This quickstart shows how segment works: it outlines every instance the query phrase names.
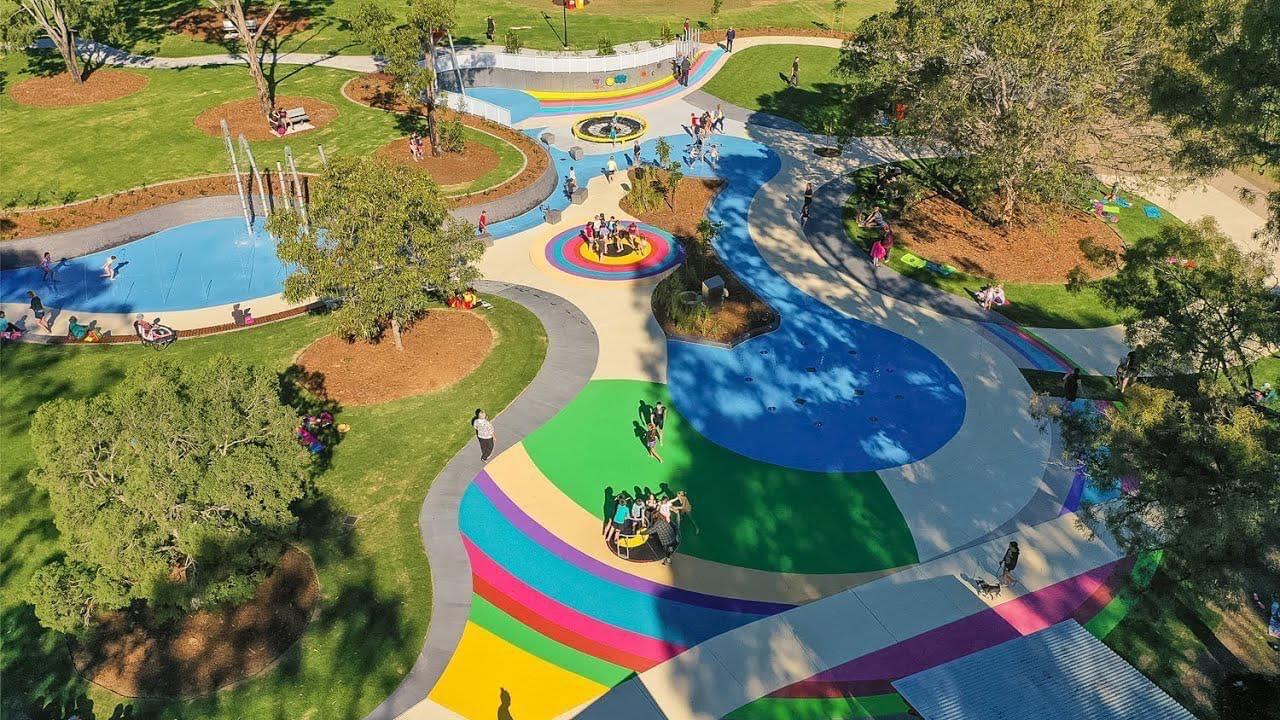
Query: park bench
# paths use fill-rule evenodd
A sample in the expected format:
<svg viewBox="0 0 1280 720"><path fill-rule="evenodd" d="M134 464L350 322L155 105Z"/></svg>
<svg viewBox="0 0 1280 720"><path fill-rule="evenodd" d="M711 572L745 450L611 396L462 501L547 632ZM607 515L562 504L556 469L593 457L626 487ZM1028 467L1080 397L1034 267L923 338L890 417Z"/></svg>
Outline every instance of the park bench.
<svg viewBox="0 0 1280 720"><path fill-rule="evenodd" d="M286 110L285 119L286 134L297 132L314 128L307 112L302 106Z"/></svg>
<svg viewBox="0 0 1280 720"><path fill-rule="evenodd" d="M224 39L235 39L239 37L239 33L234 24L231 20L223 20L222 27L224 34ZM258 26L255 20L250 19L246 21L246 29L250 32L255 32Z"/></svg>

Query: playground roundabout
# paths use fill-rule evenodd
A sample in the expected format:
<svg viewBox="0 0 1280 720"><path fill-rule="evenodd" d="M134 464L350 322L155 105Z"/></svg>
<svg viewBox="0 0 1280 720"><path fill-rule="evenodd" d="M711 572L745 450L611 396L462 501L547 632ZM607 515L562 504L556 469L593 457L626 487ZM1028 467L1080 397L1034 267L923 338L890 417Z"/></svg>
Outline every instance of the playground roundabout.
<svg viewBox="0 0 1280 720"><path fill-rule="evenodd" d="M594 115L578 120L573 127L574 136L587 142L600 143L627 143L639 138L647 131L648 125L644 119L637 115L629 113L615 112L609 114Z"/></svg>

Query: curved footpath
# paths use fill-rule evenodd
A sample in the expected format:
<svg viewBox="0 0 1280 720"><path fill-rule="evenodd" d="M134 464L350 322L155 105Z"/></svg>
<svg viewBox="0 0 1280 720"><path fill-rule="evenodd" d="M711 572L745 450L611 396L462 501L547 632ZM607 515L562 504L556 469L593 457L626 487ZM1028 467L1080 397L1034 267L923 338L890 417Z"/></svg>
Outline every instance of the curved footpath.
<svg viewBox="0 0 1280 720"><path fill-rule="evenodd" d="M461 638L471 606L471 568L458 526L459 508L465 490L483 469L474 444L470 443L451 460L433 482L421 510L418 523L430 565L432 589L431 616L427 636L419 657L396 691L366 717L370 720L391 720L418 704L435 684ZM547 356L535 378L516 399L494 419L498 440L495 455L502 454L565 407L583 389L596 365L599 346L595 330L579 308L555 294L521 285L481 280L476 289L518 302L538 316L547 334Z"/></svg>

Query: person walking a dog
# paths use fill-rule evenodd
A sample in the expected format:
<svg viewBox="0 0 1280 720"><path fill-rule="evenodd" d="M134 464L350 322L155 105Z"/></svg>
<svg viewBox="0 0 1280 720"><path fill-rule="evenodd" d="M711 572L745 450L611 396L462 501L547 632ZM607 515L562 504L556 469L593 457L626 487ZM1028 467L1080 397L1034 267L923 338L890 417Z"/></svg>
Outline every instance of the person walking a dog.
<svg viewBox="0 0 1280 720"><path fill-rule="evenodd" d="M1008 586L1012 586L1014 579L1011 573L1016 567L1018 563L1020 555L1020 549L1016 541L1010 541L1008 546L1000 563L1000 584Z"/></svg>

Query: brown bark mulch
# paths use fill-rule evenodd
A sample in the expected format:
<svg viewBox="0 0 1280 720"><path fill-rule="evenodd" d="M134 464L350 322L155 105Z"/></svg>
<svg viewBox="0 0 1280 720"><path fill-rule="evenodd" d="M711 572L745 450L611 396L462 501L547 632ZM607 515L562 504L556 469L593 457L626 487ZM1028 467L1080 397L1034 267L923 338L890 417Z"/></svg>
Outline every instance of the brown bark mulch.
<svg viewBox="0 0 1280 720"><path fill-rule="evenodd" d="M697 252L697 226L706 215L707 208L723 187L722 181L691 178L682 178L675 195L678 199L674 209L662 204L653 210L644 211L637 208L625 196L619 208L643 222L670 231L683 246L687 255ZM729 297L713 309L714 322L704 338L723 343L736 342L752 330L769 325L777 319L776 313L744 285L712 251L707 276L718 274L724 278ZM685 335L661 313L657 313L659 323L668 335Z"/></svg>
<svg viewBox="0 0 1280 720"><path fill-rule="evenodd" d="M82 84L76 84L70 74L64 72L56 75L34 77L18 82L9 88L9 95L19 105L44 108L55 108L84 105L118 99L138 92L144 89L148 83L147 76L139 73L109 68L99 68L89 74Z"/></svg>
<svg viewBox="0 0 1280 720"><path fill-rule="evenodd" d="M424 141L423 157L422 161L415 161L408 151L409 139L405 137L391 142L379 149L377 154L413 170L427 173L443 187L464 185L478 179L498 166L500 161L498 154L494 150L479 143L468 142L462 152L446 152L437 157L431 155L429 142Z"/></svg>
<svg viewBox="0 0 1280 720"><path fill-rule="evenodd" d="M257 97L227 102L204 110L194 120L195 126L206 135L222 138L220 121L225 118L233 139L242 134L250 141L270 140L279 138L259 109ZM335 106L312 97L284 95L275 97L276 107L287 110L302 106L306 110L315 129L320 129L336 119L339 113ZM303 135L309 130L285 136Z"/></svg>
<svg viewBox="0 0 1280 720"><path fill-rule="evenodd" d="M344 406L370 405L441 390L464 378L482 363L491 350L494 338L489 324L475 311L438 309L430 312L403 333L403 352L396 349L389 329L379 343L353 342L331 335L320 338L303 351L295 362L307 373L309 389Z"/></svg>
<svg viewBox="0 0 1280 720"><path fill-rule="evenodd" d="M1021 208L1022 218L1006 227L993 226L947 198L935 195L913 205L892 225L898 242L925 259L949 264L967 273L1000 280L1043 283L1065 283L1071 270L1079 265L1093 278L1109 272L1089 264L1081 248L1081 241L1087 239L1097 246L1117 252L1122 246L1121 238L1107 224L1088 213L1072 210L1056 210L1033 206Z"/></svg>
<svg viewBox="0 0 1280 720"><path fill-rule="evenodd" d="M214 43L224 43L226 34L222 23L226 19L223 14L209 7L199 7L185 12L169 23L169 29L173 32L191 37L200 41ZM282 8L273 19L265 35L284 36L305 30L310 26L312 19L298 10L290 11ZM261 20L261 16L247 19Z"/></svg>
<svg viewBox="0 0 1280 720"><path fill-rule="evenodd" d="M518 192L532 184L546 171L550 164L550 156L540 144L525 134L473 115L461 114L448 110L439 110L437 116L442 120L459 117L465 125L498 137L518 148L524 155L527 161L524 170L515 177L499 186L455 199L452 205L459 207L479 204ZM393 112L423 115L426 109L420 104L403 102L392 90L394 79L386 73L369 73L349 80L342 89L343 95L355 103Z"/></svg>
<svg viewBox="0 0 1280 720"><path fill-rule="evenodd" d="M167 626L154 626L122 612L108 614L85 640L72 645L72 659L79 672L94 683L126 697L175 697L207 694L264 670L303 633L319 598L319 587L311 558L297 549L288 549L275 569L258 587L251 601L235 607L194 612Z"/></svg>
<svg viewBox="0 0 1280 720"><path fill-rule="evenodd" d="M5 240L36 236L87 227L173 202L198 197L236 194L233 176L223 175L184 180L141 187L69 205L23 211L0 211L0 240Z"/></svg>

